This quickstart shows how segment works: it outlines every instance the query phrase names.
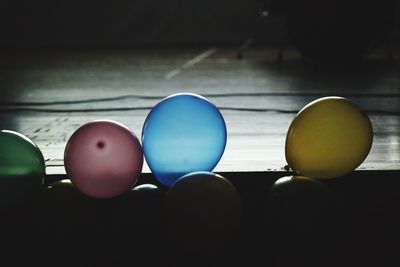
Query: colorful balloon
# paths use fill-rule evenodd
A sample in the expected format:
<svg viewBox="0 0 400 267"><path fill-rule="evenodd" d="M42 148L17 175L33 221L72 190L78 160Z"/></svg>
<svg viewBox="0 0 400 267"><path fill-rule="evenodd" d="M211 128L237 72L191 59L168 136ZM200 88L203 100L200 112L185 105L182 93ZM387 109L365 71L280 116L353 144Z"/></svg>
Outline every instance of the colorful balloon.
<svg viewBox="0 0 400 267"><path fill-rule="evenodd" d="M222 115L217 107L209 101L203 97L195 94L184 93L169 96L164 99L155 106L148 115L145 121L142 133L142 142L145 158L151 170L157 179L163 184L170 187L177 179L186 174L197 171L212 171L223 155L226 143L227 135L225 122Z"/></svg>
<svg viewBox="0 0 400 267"><path fill-rule="evenodd" d="M108 120L100 120L87 123L78 128L70 138L65 149L64 160L66 172L74 185L86 195L97 198L112 198L127 192L132 188L139 178L142 170L143 162L143 152L139 140L131 130L122 124Z"/></svg>
<svg viewBox="0 0 400 267"><path fill-rule="evenodd" d="M225 178L219 175L208 172L195 172L186 175L181 178L171 187L167 193L165 207L165 226L166 232L171 243L176 245L177 249L204 254L217 251L230 245L237 237L241 219L242 205L240 196L233 184Z"/></svg>
<svg viewBox="0 0 400 267"><path fill-rule="evenodd" d="M340 97L324 97L316 100L310 103L301 110L299 112L293 120L288 131L286 141L286 159L290 167L299 174L314 178L332 178L342 176L351 172L355 169L364 161L368 154L372 145L373 137L373 131L371 123L368 117L359 106L347 99Z"/></svg>
<svg viewBox="0 0 400 267"><path fill-rule="evenodd" d="M33 196L40 191L44 182L45 174L45 164L43 156L38 146L25 136L17 132L6 130L1 130L0 133L0 209L14 207L19 205Z"/></svg>

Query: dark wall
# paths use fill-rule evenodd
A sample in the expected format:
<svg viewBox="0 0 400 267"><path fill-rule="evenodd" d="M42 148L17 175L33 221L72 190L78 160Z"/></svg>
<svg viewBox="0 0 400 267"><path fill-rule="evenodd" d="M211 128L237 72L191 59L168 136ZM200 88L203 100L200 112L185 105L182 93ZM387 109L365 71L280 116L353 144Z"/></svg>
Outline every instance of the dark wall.
<svg viewBox="0 0 400 267"><path fill-rule="evenodd" d="M90 45L94 44L107 45L129 45L183 43L198 42L202 43L217 42L227 43L244 41L252 31L257 13L256 1L237 0L233 1L225 0L207 0L197 1L173 0L169 1L155 0L121 0L117 1L101 0L6 0L0 9L2 40L2 44L73 45Z"/></svg>
<svg viewBox="0 0 400 267"><path fill-rule="evenodd" d="M0 5L0 44L8 46L43 46L98 45L115 46L173 44L227 44L237 45L252 37L260 43L275 44L287 40L286 35L285 22L281 13L272 11L267 18L260 18L259 11L264 2L268 6L272 3L277 6L282 5L290 10L292 1L286 0L174 0L167 1L159 0L121 0L117 1L103 0L3 0ZM395 38L399 40L400 24L398 18L395 22ZM394 0L396 7L394 13L399 14L398 0Z"/></svg>

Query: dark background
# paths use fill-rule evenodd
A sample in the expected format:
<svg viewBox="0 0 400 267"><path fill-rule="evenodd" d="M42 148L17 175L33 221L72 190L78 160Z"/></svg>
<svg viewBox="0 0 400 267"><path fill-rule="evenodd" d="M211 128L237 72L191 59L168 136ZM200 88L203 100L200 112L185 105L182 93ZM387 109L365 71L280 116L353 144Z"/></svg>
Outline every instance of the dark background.
<svg viewBox="0 0 400 267"><path fill-rule="evenodd" d="M122 0L118 1L104 0L4 0L0 6L0 45L5 46L118 46L173 45L206 45L210 44L231 45L239 45L251 37L259 45L289 43L293 40L288 38L286 24L288 17L297 28L296 32L305 37L304 31L311 28L332 35L334 39L354 37L359 32L366 32L369 38L377 38L377 29L387 37L389 31L391 40L400 40L399 4L397 0L377 0L325 1L305 0L301 1L285 0L250 0L198 0L194 1L174 0L169 1L155 0ZM267 17L259 15L265 8L269 12ZM351 34L344 34L342 29L351 29ZM334 29L341 29L342 33L338 34Z"/></svg>

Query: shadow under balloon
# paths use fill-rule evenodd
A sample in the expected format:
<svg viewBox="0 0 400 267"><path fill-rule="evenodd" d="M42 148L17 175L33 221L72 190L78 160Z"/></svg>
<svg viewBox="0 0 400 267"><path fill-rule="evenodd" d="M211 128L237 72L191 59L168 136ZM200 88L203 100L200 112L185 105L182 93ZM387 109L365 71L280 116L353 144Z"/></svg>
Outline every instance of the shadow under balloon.
<svg viewBox="0 0 400 267"><path fill-rule="evenodd" d="M351 212L348 223L351 228L351 243L352 247L351 251L356 262L356 266L400 266L400 260L398 256L400 252L400 220L397 214L400 206L400 197L398 190L400 183L398 172L384 171L368 171L366 172L356 172L340 178L327 181L329 186L334 189L341 191L346 201L348 208Z"/></svg>
<svg viewBox="0 0 400 267"><path fill-rule="evenodd" d="M30 203L40 190L43 184L43 177L40 175L0 175L0 212L10 209L19 209L28 203Z"/></svg>
<svg viewBox="0 0 400 267"><path fill-rule="evenodd" d="M206 244L203 248L204 253L194 252L188 243L184 249L177 249L167 237L163 215L166 189L154 184L137 185L133 190L119 197L108 199L93 199L82 194L67 180L51 185L17 208L2 210L0 224L1 244L3 248L0 252L0 264L6 266L8 262L14 262L16 266L117 266L342 266L398 266L398 258L400 234L397 212L399 204L398 187L400 183L397 173L373 171L359 171L340 178L325 180L314 180L307 178L281 177L290 173L259 174L227 173L222 174L237 188L243 206L241 223L234 239L214 251ZM184 216L176 216L183 218L177 226L187 224L189 219ZM199 232L207 230L194 227L192 231ZM147 176L140 183L154 179ZM199 205L208 213L207 206ZM384 182L376 177L385 177ZM195 221L192 225L202 226ZM204 190L198 194L204 195Z"/></svg>
<svg viewBox="0 0 400 267"><path fill-rule="evenodd" d="M161 212L163 197L163 191L152 185L141 185L118 197L107 199L94 199L83 194L68 180L61 180L48 186L40 193L27 211L24 222L22 226L24 234L22 241L23 246L20 250L26 254L26 263L33 266L161 266L162 255Z"/></svg>
<svg viewBox="0 0 400 267"><path fill-rule="evenodd" d="M135 187L127 193L113 199L107 200L103 203L105 212L100 213L100 220L106 221L104 232L107 242L98 251L104 255L108 255L108 261L112 263L111 265L100 262L96 265L103 266L161 266L165 257L165 242L162 233L162 212L165 194L164 190L153 184L142 184Z"/></svg>
<svg viewBox="0 0 400 267"><path fill-rule="evenodd" d="M90 266L95 250L94 248L96 233L95 229L98 225L95 219L96 204L94 200L84 195L75 188L69 180L61 180L46 187L39 193L31 203L25 214L25 220L22 226L22 231L24 231L23 248L25 253L26 263L33 266Z"/></svg>

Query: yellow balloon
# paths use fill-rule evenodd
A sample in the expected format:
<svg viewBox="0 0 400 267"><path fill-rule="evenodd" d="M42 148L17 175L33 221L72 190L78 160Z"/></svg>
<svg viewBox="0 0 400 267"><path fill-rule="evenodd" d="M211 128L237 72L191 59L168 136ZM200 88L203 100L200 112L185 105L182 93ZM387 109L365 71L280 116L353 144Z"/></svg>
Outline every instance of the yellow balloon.
<svg viewBox="0 0 400 267"><path fill-rule="evenodd" d="M332 96L318 99L310 103L300 110L292 122L287 133L285 148L286 160L290 167L299 174L313 178L333 178L345 175L351 172L359 166L366 158L370 150L373 139L373 132L372 125L368 117L358 105L345 98Z"/></svg>

